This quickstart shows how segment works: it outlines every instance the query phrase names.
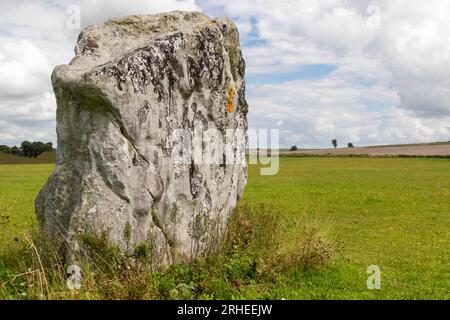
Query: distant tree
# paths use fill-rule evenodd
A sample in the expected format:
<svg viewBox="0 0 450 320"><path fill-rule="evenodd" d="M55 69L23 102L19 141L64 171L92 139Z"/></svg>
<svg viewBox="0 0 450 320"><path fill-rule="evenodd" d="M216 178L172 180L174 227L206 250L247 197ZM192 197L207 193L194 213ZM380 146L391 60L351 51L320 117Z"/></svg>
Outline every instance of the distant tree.
<svg viewBox="0 0 450 320"><path fill-rule="evenodd" d="M24 156L29 157L31 157L31 151L32 143L28 141L23 141L21 144L21 148L23 152Z"/></svg>
<svg viewBox="0 0 450 320"><path fill-rule="evenodd" d="M43 153L43 152L52 151L54 150L52 141L50 142L44 143L40 141L29 142L31 141L23 141L20 146L20 147L15 146L9 149L9 153L13 154L13 155L29 157L36 157ZM2 147L6 147L4 146L0 146L0 152L4 152L2 151Z"/></svg>
<svg viewBox="0 0 450 320"><path fill-rule="evenodd" d="M42 142L38 141L32 143L30 152L28 156L30 157L34 157L35 158L45 151L45 144Z"/></svg>
<svg viewBox="0 0 450 320"><path fill-rule="evenodd" d="M11 152L11 148L8 146L4 145L0 145L0 152L3 153L9 153Z"/></svg>
<svg viewBox="0 0 450 320"><path fill-rule="evenodd" d="M298 149L298 147L294 145L294 147L293 145L290 149L290 151L297 151Z"/></svg>
<svg viewBox="0 0 450 320"><path fill-rule="evenodd" d="M332 141L331 141L333 146L335 147L333 148L337 148L338 144L338 143L337 139L332 139Z"/></svg>
<svg viewBox="0 0 450 320"><path fill-rule="evenodd" d="M53 144L52 142L48 142L45 144L44 151L53 151Z"/></svg>
<svg viewBox="0 0 450 320"><path fill-rule="evenodd" d="M353 143L349 142L348 144L348 148L354 148L354 147Z"/></svg>
<svg viewBox="0 0 450 320"><path fill-rule="evenodd" d="M18 155L21 150L16 146L13 146L10 151L12 153L10 154L17 155Z"/></svg>

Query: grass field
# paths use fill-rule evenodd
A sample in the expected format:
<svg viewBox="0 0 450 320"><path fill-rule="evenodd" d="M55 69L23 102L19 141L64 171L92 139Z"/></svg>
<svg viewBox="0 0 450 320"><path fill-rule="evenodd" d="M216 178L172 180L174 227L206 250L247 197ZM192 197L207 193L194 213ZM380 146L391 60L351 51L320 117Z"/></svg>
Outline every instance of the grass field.
<svg viewBox="0 0 450 320"><path fill-rule="evenodd" d="M45 182L53 169L54 164L26 164L14 165L6 164L0 166L0 252L7 248L17 245L17 240L23 238L23 233L37 226L37 223L34 212L34 200L38 192Z"/></svg>
<svg viewBox="0 0 450 320"><path fill-rule="evenodd" d="M330 225L330 231L344 243L344 257L324 272L308 274L299 273L298 278L288 279L284 287L277 289L278 295L290 298L380 298L419 299L450 298L450 161L443 159L381 159L359 158L282 158L279 174L270 178L258 175L257 167L251 167L249 183L245 196L245 202L267 202L276 205L284 215L283 219L295 221L303 211ZM382 273L382 289L374 291L367 290L366 283L367 276L366 271L368 265L378 265ZM289 241L290 235L295 229L285 230L285 241Z"/></svg>
<svg viewBox="0 0 450 320"><path fill-rule="evenodd" d="M303 269L281 275L281 279L272 284L252 282L241 286L233 292L232 298L311 299L450 299L450 163L449 159L367 158L284 158L280 159L280 172L275 176L259 176L259 166L250 166L248 183L242 203L249 205L265 204L270 208L276 208L283 226L277 236L284 247L289 247L306 223L317 223L327 227L330 236L339 240L342 250L338 257L323 268ZM53 164L38 165L0 165L0 253L20 244L23 232L36 227L33 203L34 197L52 170ZM366 271L369 264L381 267L381 290L368 290L366 283L368 275ZM230 296L218 294L214 298L229 298Z"/></svg>

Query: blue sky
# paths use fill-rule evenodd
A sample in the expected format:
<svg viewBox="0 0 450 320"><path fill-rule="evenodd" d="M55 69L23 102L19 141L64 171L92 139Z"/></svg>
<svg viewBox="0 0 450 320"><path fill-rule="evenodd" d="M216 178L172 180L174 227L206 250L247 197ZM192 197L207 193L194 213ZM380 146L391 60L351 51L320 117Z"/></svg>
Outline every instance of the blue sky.
<svg viewBox="0 0 450 320"><path fill-rule="evenodd" d="M112 0L40 1L36 0L0 1L0 132L0 144L15 144L25 139L56 140L55 127L55 115L56 105L49 79L54 66L69 62L73 55L73 47L80 30L66 28L72 6L79 9L81 27L103 21L111 17L133 14L149 14L174 10L189 10L202 11L211 16L227 15L234 20L240 32L242 50L247 64L247 95L250 106L249 124L252 129L280 129L281 146L287 147L295 144L301 147L329 147L332 138L337 138L343 145L349 142L360 145L438 141L450 141L450 29L450 21L444 13L450 11L450 2L445 0L417 1L413 7L407 0L293 0L285 1L251 0L136 0L132 1Z"/></svg>
<svg viewBox="0 0 450 320"><path fill-rule="evenodd" d="M318 79L326 77L330 72L334 71L337 67L336 65L318 64L311 64L307 65L301 66L293 70L280 73L273 72L269 73L251 74L247 76L246 81L248 86L251 87L255 85L260 85L265 83L269 84L272 83L279 83L292 81L302 79Z"/></svg>

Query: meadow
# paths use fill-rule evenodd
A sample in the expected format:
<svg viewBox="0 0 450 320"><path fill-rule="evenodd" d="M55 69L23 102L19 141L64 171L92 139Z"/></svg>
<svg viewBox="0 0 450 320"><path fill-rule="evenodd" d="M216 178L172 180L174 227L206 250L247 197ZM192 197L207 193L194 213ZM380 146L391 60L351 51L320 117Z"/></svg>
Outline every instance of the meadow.
<svg viewBox="0 0 450 320"><path fill-rule="evenodd" d="M175 266L164 274L150 275L152 288L142 286L121 296L110 292L120 292L111 281L101 290L90 289L75 295L59 287L54 289L60 293L40 297L89 299L96 298L181 298L206 299L450 299L450 161L446 159L396 158L293 157L280 159L280 170L276 176L260 176L258 165L249 166L249 180L238 213L239 218L238 231L242 234L243 227L253 223L262 228L248 231L250 238L258 245L241 250L237 244L243 241L231 238L234 250L227 253L225 260L207 260L188 266ZM37 229L33 202L37 193L53 169L53 164L22 164L18 165L0 165L0 298L33 298L23 286L33 286L21 274L31 272L18 263L12 262L14 256L24 257L25 251L24 235ZM377 265L381 271L381 290L367 289L367 267ZM258 253L258 256L242 254L245 250ZM271 262L263 259L265 255L273 257ZM220 268L207 266L217 264Z"/></svg>

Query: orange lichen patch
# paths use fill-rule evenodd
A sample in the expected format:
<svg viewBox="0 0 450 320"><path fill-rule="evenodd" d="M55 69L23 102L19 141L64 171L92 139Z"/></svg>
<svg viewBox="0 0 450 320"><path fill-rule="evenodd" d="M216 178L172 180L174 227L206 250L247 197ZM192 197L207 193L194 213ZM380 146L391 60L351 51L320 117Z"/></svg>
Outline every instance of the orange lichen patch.
<svg viewBox="0 0 450 320"><path fill-rule="evenodd" d="M227 95L227 110L230 114L233 110L233 100L235 93L234 89L231 86L228 90Z"/></svg>

